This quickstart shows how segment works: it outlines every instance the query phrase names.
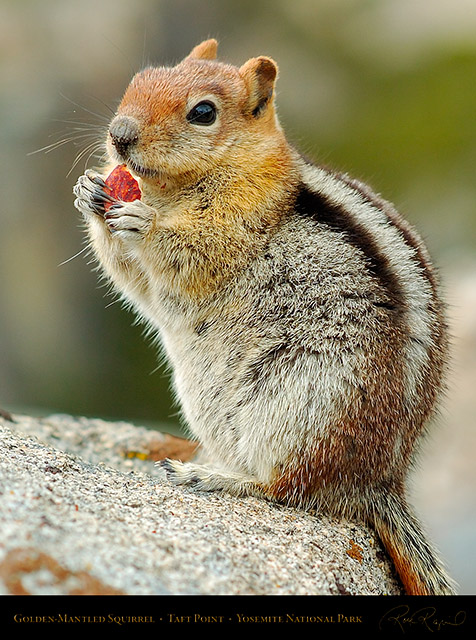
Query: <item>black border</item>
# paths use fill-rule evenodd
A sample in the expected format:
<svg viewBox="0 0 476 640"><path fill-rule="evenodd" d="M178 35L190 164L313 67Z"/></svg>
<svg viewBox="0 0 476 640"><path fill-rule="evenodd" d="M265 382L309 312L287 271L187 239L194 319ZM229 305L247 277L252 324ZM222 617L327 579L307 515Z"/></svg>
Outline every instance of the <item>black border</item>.
<svg viewBox="0 0 476 640"><path fill-rule="evenodd" d="M73 628L79 629L82 635L91 631L105 635L128 633L148 634L173 630L195 631L201 628L208 633L214 629L221 633L232 626L248 631L280 626L287 631L310 631L324 637L332 636L336 633L349 631L353 634L364 632L404 637L434 633L438 635L468 635L476 631L474 609L476 605L475 596L414 597L328 596L82 596L7 596L0 598L1 629L9 628L16 634L21 633L22 637L36 633L41 629L51 637L67 636Z"/></svg>

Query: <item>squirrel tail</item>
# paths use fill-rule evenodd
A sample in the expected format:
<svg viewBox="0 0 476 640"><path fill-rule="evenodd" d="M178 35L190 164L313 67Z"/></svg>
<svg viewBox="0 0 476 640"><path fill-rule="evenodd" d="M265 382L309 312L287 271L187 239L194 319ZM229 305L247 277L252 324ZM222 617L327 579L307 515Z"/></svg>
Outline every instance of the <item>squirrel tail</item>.
<svg viewBox="0 0 476 640"><path fill-rule="evenodd" d="M374 496L370 513L368 513L369 518L394 564L407 595L454 595L456 585L448 576L435 551L427 540L420 524L407 504L404 498L392 492L385 492Z"/></svg>

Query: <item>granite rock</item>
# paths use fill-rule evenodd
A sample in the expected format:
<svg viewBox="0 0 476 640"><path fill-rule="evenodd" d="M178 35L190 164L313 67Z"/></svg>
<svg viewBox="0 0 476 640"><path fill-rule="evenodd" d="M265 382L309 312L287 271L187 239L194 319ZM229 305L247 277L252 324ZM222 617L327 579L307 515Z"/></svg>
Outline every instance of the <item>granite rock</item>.
<svg viewBox="0 0 476 640"><path fill-rule="evenodd" d="M252 498L237 498L226 495L201 493L170 485L154 461L168 455L188 460L195 452L193 443L128 423L54 415L42 419L19 415L0 417L0 594L64 595L83 594L174 595L265 595L400 594L400 589L375 533L358 523L332 520L322 516Z"/></svg>

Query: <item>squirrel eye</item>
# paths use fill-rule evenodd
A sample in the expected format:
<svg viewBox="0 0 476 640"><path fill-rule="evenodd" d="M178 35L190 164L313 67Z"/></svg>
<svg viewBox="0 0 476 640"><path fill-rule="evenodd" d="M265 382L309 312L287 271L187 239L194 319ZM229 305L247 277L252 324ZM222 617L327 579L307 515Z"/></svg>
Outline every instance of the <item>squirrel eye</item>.
<svg viewBox="0 0 476 640"><path fill-rule="evenodd" d="M215 105L211 102L207 101L204 101L199 103L194 107L189 112L186 117L188 121L192 124L203 125L210 125L214 123L216 119L217 114L217 110Z"/></svg>

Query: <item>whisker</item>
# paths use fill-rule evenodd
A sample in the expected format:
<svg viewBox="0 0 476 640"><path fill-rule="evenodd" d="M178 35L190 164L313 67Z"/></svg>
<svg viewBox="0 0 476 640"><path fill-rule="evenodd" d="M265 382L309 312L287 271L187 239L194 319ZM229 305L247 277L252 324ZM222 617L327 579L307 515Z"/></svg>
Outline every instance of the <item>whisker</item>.
<svg viewBox="0 0 476 640"><path fill-rule="evenodd" d="M90 249L89 246L86 246L74 255L60 263L58 266L59 267L60 267L68 263Z"/></svg>
<svg viewBox="0 0 476 640"><path fill-rule="evenodd" d="M98 102L108 110L112 116L115 116L116 114L115 110L109 105L105 102L96 96L92 96L90 95L89 97Z"/></svg>
<svg viewBox="0 0 476 640"><path fill-rule="evenodd" d="M97 149L95 148L99 149L98 144L99 144L97 141L93 141L78 152L70 170L70 172L74 169L84 156L92 150Z"/></svg>
<svg viewBox="0 0 476 640"><path fill-rule="evenodd" d="M50 153L58 149L67 144L71 144L80 149L79 150L72 163L71 167L66 175L67 178L84 158L86 168L92 157L102 158L106 158L107 154L104 142L108 128L110 119L110 115L106 115L98 113L76 102L60 92L61 97L66 100L81 110L99 120L99 123L91 123L86 121L82 121L81 116L74 116L68 119L55 119L54 122L60 122L67 125L63 130L50 135L49 137L59 137L59 139L27 153L30 156L40 153ZM113 109L99 99L93 96L89 96L99 101L112 115L114 113ZM76 108L73 113L77 114Z"/></svg>
<svg viewBox="0 0 476 640"><path fill-rule="evenodd" d="M129 56L117 45L117 43L106 36L104 36L105 41L114 48L115 48L117 52L121 55L125 63L129 68L129 75L132 76L136 73L137 69L136 70Z"/></svg>
<svg viewBox="0 0 476 640"><path fill-rule="evenodd" d="M76 102L67 96L63 94L60 92L61 97L68 101L69 102L73 105L91 115L101 120L109 122L109 116L105 116L104 114L99 114Z"/></svg>
<svg viewBox="0 0 476 640"><path fill-rule="evenodd" d="M147 32L147 27L148 26L144 25L144 33L143 42L142 61L142 68L145 68L146 64L146 52Z"/></svg>
<svg viewBox="0 0 476 640"><path fill-rule="evenodd" d="M76 134L56 141L48 145L42 147L31 152L27 153L27 157L41 152L48 153L55 150L63 145L71 142L75 143L77 141L87 138L93 137L97 139L97 133L85 133L83 134Z"/></svg>
<svg viewBox="0 0 476 640"><path fill-rule="evenodd" d="M88 164L92 157L93 158L98 157L100 150L99 146L96 146L96 148L93 148L90 153L87 159L86 164Z"/></svg>
<svg viewBox="0 0 476 640"><path fill-rule="evenodd" d="M69 171L68 172L66 177L68 177L76 167L81 160L90 152L91 152L86 162L86 166L88 161L93 155L101 150L102 143L96 140L87 145L87 146L78 153Z"/></svg>
<svg viewBox="0 0 476 640"><path fill-rule="evenodd" d="M42 147L33 151L27 153L27 156L35 155L36 154L42 152L48 153L62 146L63 145L68 143L72 141L72 140L73 139L69 138L67 139L63 139Z"/></svg>
<svg viewBox="0 0 476 640"><path fill-rule="evenodd" d="M53 122L58 122L64 124L71 125L75 125L74 127L70 127L71 130L86 131L94 131L92 130L102 131L100 130L107 131L107 125L94 123L90 123L85 121L67 120L61 119L54 119Z"/></svg>
<svg viewBox="0 0 476 640"><path fill-rule="evenodd" d="M96 149L92 149L85 162L85 167L87 167L88 166L91 159L92 158L96 157L100 150L99 147L94 148ZM71 171L67 174L69 175L71 172Z"/></svg>

